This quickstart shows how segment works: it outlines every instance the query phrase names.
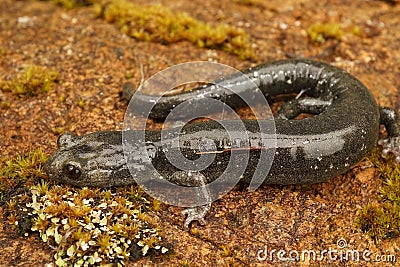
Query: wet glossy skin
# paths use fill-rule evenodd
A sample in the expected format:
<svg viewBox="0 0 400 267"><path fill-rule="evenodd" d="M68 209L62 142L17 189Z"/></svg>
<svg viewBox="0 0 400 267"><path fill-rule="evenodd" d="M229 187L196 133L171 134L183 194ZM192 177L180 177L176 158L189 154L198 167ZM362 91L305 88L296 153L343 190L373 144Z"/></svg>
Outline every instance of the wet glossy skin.
<svg viewBox="0 0 400 267"><path fill-rule="evenodd" d="M220 124L213 122L206 122L187 124L179 135L179 142L182 152L190 159L197 159L199 151L197 145L205 136L215 141L216 151L214 162L201 172L210 183L224 171L230 159L238 162L247 159L247 154L239 152L250 152L250 161L241 179L248 183L257 165L260 151L265 151L269 157L274 157L270 172L265 174L264 184L298 184L322 182L343 172L366 156L377 142L380 122L384 123L392 137L400 136L399 125L397 115L388 115L392 110L380 110L368 89L353 76L338 68L327 64L308 60L287 60L264 64L244 71L266 96L301 92L306 89L309 97L291 101L284 105L275 120L257 121L269 129L276 127L276 138L275 150L269 149L273 138L272 134L260 132L257 122L252 120L243 121L252 145L245 140L234 148ZM66 134L60 137L58 150L51 156L46 164L47 174L55 180L77 186L92 186L107 187L125 185L136 183L133 176L144 175L150 180L163 178L182 185L197 185L184 175L177 178L170 175L179 169L169 163L161 147L159 131L150 131L146 133L147 148L150 152L150 161L146 163L143 159L146 155L142 149L132 149L129 161L137 172L129 173L122 150L122 132L105 131L92 133L81 137L70 134ZM191 101L192 105L196 105L200 95L217 99L233 107L243 106L239 98L230 91L216 88L204 87L181 94L162 98L152 111L151 117L163 120L172 108L185 101ZM219 82L226 87L239 87L239 91L250 94L259 89L237 76L233 75ZM135 105L145 105L153 101L155 97L139 93ZM299 120L291 119L300 113L309 113L318 115ZM154 165L161 176L152 174L150 164ZM171 142L178 137L171 128ZM238 121L227 121L235 129ZM213 112L212 107L204 113ZM133 130L130 135L138 135Z"/></svg>

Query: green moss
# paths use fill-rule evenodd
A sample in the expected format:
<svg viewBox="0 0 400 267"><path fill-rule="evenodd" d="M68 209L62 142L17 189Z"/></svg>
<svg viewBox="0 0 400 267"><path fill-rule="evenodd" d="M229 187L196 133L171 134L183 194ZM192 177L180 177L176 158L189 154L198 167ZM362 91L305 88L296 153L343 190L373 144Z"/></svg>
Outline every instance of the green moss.
<svg viewBox="0 0 400 267"><path fill-rule="evenodd" d="M59 135L63 134L63 133L67 131L62 127L56 127L54 130L54 132L58 134Z"/></svg>
<svg viewBox="0 0 400 267"><path fill-rule="evenodd" d="M84 6L89 5L93 3L93 1L89 0L50 0L53 2L57 4L65 7L69 9L76 8L74 7L80 6Z"/></svg>
<svg viewBox="0 0 400 267"><path fill-rule="evenodd" d="M185 40L193 43L200 47L219 49L237 55L243 59L255 58L254 53L252 49L249 35L243 30L233 27L223 23L216 24L212 24L201 21L181 12L176 12L162 5L144 6L123 0L99 0L95 5L95 10L99 16L109 22L118 24L122 31L129 36L139 40L153 42L166 43L173 43Z"/></svg>
<svg viewBox="0 0 400 267"><path fill-rule="evenodd" d="M63 103L64 101L65 103L66 98L67 97L63 94L62 93L59 97L59 102Z"/></svg>
<svg viewBox="0 0 400 267"><path fill-rule="evenodd" d="M15 187L20 187L25 184L29 186L33 185L33 183L37 182L41 179L46 178L43 167L46 160L47 160L47 155L40 149L32 151L25 155L14 158L6 158L0 159L0 201L3 200L4 195L9 191L14 191Z"/></svg>
<svg viewBox="0 0 400 267"><path fill-rule="evenodd" d="M370 235L374 239L382 239L400 236L400 166L394 162L394 158L392 157L387 161L381 158L379 149L375 149L369 158L379 170L380 178L382 181L382 186L379 197L377 202L368 204L361 209L358 213L356 221L356 225L364 232Z"/></svg>
<svg viewBox="0 0 400 267"><path fill-rule="evenodd" d="M77 102L77 106L81 108L84 108L85 106L85 101L83 99L79 99Z"/></svg>
<svg viewBox="0 0 400 267"><path fill-rule="evenodd" d="M16 75L12 81L8 81L0 80L1 87L0 88L4 91L10 91L17 95L21 97L25 96L28 97L35 96L42 93L46 93L50 91L56 83L58 75L57 71L47 69L39 66L31 65L26 68L22 73Z"/></svg>
<svg viewBox="0 0 400 267"><path fill-rule="evenodd" d="M263 6L263 5L262 1L258 0L234 0L235 3L240 5L249 6L261 6L259 7Z"/></svg>
<svg viewBox="0 0 400 267"><path fill-rule="evenodd" d="M362 31L360 27L356 25L357 26L353 26L350 31L353 35L361 37L360 36L362 35Z"/></svg>
<svg viewBox="0 0 400 267"><path fill-rule="evenodd" d="M4 48L0 48L0 59L5 55L6 51Z"/></svg>
<svg viewBox="0 0 400 267"><path fill-rule="evenodd" d="M232 256L232 252L230 248L225 245L222 245L219 247L221 251L221 255L224 257L228 257Z"/></svg>
<svg viewBox="0 0 400 267"><path fill-rule="evenodd" d="M31 222L25 205L30 199L27 187L38 182L43 190L46 186L46 182L41 179L46 179L43 167L47 157L42 150L37 149L23 156L19 156L14 158L4 158L0 159L0 205L3 209L3 217L8 224L5 224L5 227L9 227L18 233L23 234L31 227Z"/></svg>
<svg viewBox="0 0 400 267"><path fill-rule="evenodd" d="M0 101L0 108L5 109L9 109L11 106L11 102L7 101Z"/></svg>
<svg viewBox="0 0 400 267"><path fill-rule="evenodd" d="M351 34L359 37L362 35L362 31L360 27L356 25L353 25L343 28L337 23L325 23L317 22L308 27L306 31L310 39L310 40L316 43L323 43L329 38L333 39L340 40L344 34Z"/></svg>
<svg viewBox="0 0 400 267"><path fill-rule="evenodd" d="M141 5L124 0L50 0L60 5L70 8L83 5L93 5L93 10L99 17L103 18L108 22L118 24L122 31L129 36L141 41L152 42L156 42L166 44L182 41L188 41L193 43L200 47L219 49L238 56L242 59L256 59L249 36L244 30L222 23L211 24L194 18L183 12L176 12L162 5ZM257 0L237 0L239 4L256 5L261 3Z"/></svg>
<svg viewBox="0 0 400 267"><path fill-rule="evenodd" d="M333 38L339 40L340 40L344 33L342 28L341 28L339 24L335 23L326 23L316 22L307 28L307 33L310 39L314 42L320 43L324 43L325 42L327 38Z"/></svg>
<svg viewBox="0 0 400 267"><path fill-rule="evenodd" d="M130 72L126 72L125 74L125 78L128 79L129 79L133 78L133 74Z"/></svg>

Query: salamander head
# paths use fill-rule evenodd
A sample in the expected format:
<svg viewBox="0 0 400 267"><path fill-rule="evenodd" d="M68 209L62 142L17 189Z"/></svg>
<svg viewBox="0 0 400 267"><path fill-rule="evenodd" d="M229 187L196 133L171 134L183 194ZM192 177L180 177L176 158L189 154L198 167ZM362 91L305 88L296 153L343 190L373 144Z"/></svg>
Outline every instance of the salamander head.
<svg viewBox="0 0 400 267"><path fill-rule="evenodd" d="M45 165L45 171L50 178L59 182L81 187L85 186L102 187L109 187L114 185L115 177L118 176L122 178L130 175L125 167L125 163L122 151L121 136L118 132L98 132L79 137L71 133L66 133L60 136L57 142L59 149L53 154L49 158Z"/></svg>

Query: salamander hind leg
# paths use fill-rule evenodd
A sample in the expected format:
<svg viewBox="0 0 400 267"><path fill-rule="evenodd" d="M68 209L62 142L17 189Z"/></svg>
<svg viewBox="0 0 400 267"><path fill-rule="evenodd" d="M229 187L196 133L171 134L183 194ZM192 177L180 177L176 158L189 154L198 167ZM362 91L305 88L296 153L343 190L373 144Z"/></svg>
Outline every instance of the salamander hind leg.
<svg viewBox="0 0 400 267"><path fill-rule="evenodd" d="M384 125L388 134L387 138L383 138L378 141L378 144L382 146L382 157L385 158L389 153L393 153L395 157L397 163L400 163L400 119L398 115L395 110L385 107L380 107L380 123Z"/></svg>
<svg viewBox="0 0 400 267"><path fill-rule="evenodd" d="M319 98L315 98L305 97L307 98L294 99L287 102L282 105L278 113L278 117L282 119L293 119L302 113L317 115L319 114L331 105L331 101L318 99Z"/></svg>

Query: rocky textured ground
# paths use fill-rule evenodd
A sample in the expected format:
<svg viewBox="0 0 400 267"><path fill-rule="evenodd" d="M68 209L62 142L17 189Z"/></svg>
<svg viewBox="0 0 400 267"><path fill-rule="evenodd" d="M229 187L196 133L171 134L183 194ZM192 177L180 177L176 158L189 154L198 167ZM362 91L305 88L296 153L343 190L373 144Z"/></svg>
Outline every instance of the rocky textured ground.
<svg viewBox="0 0 400 267"><path fill-rule="evenodd" d="M89 7L81 7L69 10L49 2L1 0L0 5L0 77L11 77L26 65L37 65L58 70L60 82L50 93L28 98L20 99L8 92L0 93L0 100L11 105L0 107L0 156L16 156L38 147L50 154L55 150L59 132L70 131L81 134L99 130L121 129L126 103L120 99L122 84L127 80L139 85L141 78L139 65L143 65L146 78L167 67L187 61L212 60L241 69L257 64L217 50L203 49L184 41L167 45L137 41L124 35L116 26L95 17ZM347 241L346 249L362 251L369 249L373 256L392 254L399 257L399 238L374 241L354 225L357 211L364 205L377 198L380 184L375 168L368 160L364 160L345 174L334 178L325 183L303 187L277 187L265 186L252 193L236 190L214 203L205 226L195 225L196 230L189 233L182 228L183 218L178 207L166 206L155 215L162 227L166 240L174 244L175 254L161 259L146 258L128 265L149 266L217 266L274 265L278 259L261 261L256 255L262 249L292 251L338 249L338 240ZM296 1L260 1L255 5L249 6L229 1L178 1L162 0L157 2L177 11L183 11L198 19L213 22L222 21L244 29L250 34L259 63L289 57L315 58L342 67L360 79L372 92L379 104L399 108L400 68L400 3L385 1L351 1L347 0L317 1L306 0ZM5 230L3 221L0 225L0 266L34 266L52 263L52 251L34 235L27 238ZM340 40L334 38L317 45L309 39L306 29L316 22L332 22L343 26L344 34ZM321 261L279 262L281 266L320 266ZM355 261L330 261L325 258L324 263L333 266L354 266L360 264ZM362 33L354 34L350 29L357 25ZM373 266L379 263L363 261L362 266ZM395 266L395 263L381 262L379 266Z"/></svg>

